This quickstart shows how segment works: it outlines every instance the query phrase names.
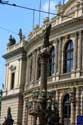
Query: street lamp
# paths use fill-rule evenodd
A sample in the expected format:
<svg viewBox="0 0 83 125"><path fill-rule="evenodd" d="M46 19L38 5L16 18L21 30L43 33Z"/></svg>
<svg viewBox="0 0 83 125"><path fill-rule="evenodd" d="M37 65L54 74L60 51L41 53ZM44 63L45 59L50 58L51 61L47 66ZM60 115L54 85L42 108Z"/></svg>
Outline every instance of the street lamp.
<svg viewBox="0 0 83 125"><path fill-rule="evenodd" d="M27 102L29 103L27 104L30 105L30 109L29 106L28 106L29 110L29 114L33 116L35 120L35 122L32 124L36 125L36 121L37 117L39 117L39 125L56 125L54 124L58 125L59 123L59 113L57 107L57 103L55 99L55 97L52 92L48 92L47 89L47 74L48 68L47 70L48 64L48 62L50 54L50 50L52 47L52 46L49 42L49 37L51 28L51 24L48 24L45 29L44 32L44 38L43 47L39 55L40 59L41 67L41 83L39 92L38 90L33 91L32 96L33 94L33 97L32 102Z"/></svg>

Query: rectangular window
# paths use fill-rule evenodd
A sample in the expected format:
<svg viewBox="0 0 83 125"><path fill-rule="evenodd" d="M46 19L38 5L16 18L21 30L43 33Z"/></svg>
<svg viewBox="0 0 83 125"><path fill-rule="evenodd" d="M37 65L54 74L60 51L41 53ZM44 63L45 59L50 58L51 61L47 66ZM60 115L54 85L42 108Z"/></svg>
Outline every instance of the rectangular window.
<svg viewBox="0 0 83 125"><path fill-rule="evenodd" d="M9 89L13 89L14 88L15 76L15 72L11 73L11 88Z"/></svg>

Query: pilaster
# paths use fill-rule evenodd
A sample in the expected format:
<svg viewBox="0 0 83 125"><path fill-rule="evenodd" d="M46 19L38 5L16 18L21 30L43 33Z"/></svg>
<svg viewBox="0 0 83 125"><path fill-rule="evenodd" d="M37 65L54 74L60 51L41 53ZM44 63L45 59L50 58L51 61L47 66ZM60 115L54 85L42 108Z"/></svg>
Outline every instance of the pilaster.
<svg viewBox="0 0 83 125"><path fill-rule="evenodd" d="M76 91L75 88L71 88L70 96L71 106L71 125L75 125L75 105L76 101L75 103L76 99L75 101L75 95Z"/></svg>
<svg viewBox="0 0 83 125"><path fill-rule="evenodd" d="M59 39L59 45L58 58L58 69L59 75L61 72L61 58L62 46L62 42L60 37Z"/></svg>
<svg viewBox="0 0 83 125"><path fill-rule="evenodd" d="M5 75L5 90L7 90L8 86L8 81L9 69L8 71L9 67L8 69L9 64L6 64L6 68Z"/></svg>
<svg viewBox="0 0 83 125"><path fill-rule="evenodd" d="M30 81L30 56L26 57L28 58L28 68L27 66L28 74L28 85Z"/></svg>
<svg viewBox="0 0 83 125"><path fill-rule="evenodd" d="M35 57L35 50L32 55L32 79L34 82L35 78L35 60L36 62Z"/></svg>
<svg viewBox="0 0 83 125"><path fill-rule="evenodd" d="M59 101L59 97L58 90L56 90L56 97L57 103Z"/></svg>
<svg viewBox="0 0 83 125"><path fill-rule="evenodd" d="M35 80L39 79L38 78L38 67L39 69L38 64L39 53L40 49L37 49L36 54L36 65L35 76Z"/></svg>
<svg viewBox="0 0 83 125"><path fill-rule="evenodd" d="M76 88L76 123L77 121L77 115L81 114L80 113L80 88Z"/></svg>
<svg viewBox="0 0 83 125"><path fill-rule="evenodd" d="M26 105L26 100L24 101L23 110L23 118L22 125L28 125L28 111Z"/></svg>
<svg viewBox="0 0 83 125"><path fill-rule="evenodd" d="M78 52L77 54L78 48L77 50L78 40L78 32L75 32L75 37L74 50L73 63L73 70L75 71L77 67L77 60Z"/></svg>
<svg viewBox="0 0 83 125"><path fill-rule="evenodd" d="M71 103L71 125L74 125L75 123L75 108L74 103Z"/></svg>
<svg viewBox="0 0 83 125"><path fill-rule="evenodd" d="M27 56L27 60L26 71L26 81L25 82L27 87L29 80L28 82L29 76L29 67L28 69L29 65L29 60Z"/></svg>
<svg viewBox="0 0 83 125"><path fill-rule="evenodd" d="M37 80L37 50L35 50L35 63L34 67L35 65L34 76L34 80Z"/></svg>
<svg viewBox="0 0 83 125"><path fill-rule="evenodd" d="M83 69L83 29L81 32L81 38L82 46L81 44L82 50L82 71Z"/></svg>
<svg viewBox="0 0 83 125"><path fill-rule="evenodd" d="M78 45L78 66L77 64L78 70L81 69L81 53L82 47L81 49L82 41L82 35L80 30L79 32Z"/></svg>
<svg viewBox="0 0 83 125"><path fill-rule="evenodd" d="M59 113L60 121L59 119L60 124L63 123L62 112L62 98L63 94L61 92L59 95L59 102L58 100L59 104Z"/></svg>
<svg viewBox="0 0 83 125"><path fill-rule="evenodd" d="M77 67L77 71L76 76L79 77L80 75L80 71L82 67L82 36L81 31L79 31L78 44L78 54Z"/></svg>
<svg viewBox="0 0 83 125"><path fill-rule="evenodd" d="M58 54L58 50L59 42L57 38L56 40L56 64L55 69L56 67L56 74L58 71L58 56L59 58Z"/></svg>

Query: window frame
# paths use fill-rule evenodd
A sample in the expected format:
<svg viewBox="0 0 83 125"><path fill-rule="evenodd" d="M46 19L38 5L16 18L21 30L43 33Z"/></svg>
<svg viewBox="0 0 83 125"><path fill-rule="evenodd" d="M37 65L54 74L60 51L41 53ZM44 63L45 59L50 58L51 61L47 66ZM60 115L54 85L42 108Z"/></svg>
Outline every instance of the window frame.
<svg viewBox="0 0 83 125"><path fill-rule="evenodd" d="M10 89L13 90L14 89L15 81L15 71L11 72L11 80Z"/></svg>
<svg viewBox="0 0 83 125"><path fill-rule="evenodd" d="M64 66L63 70L64 68L64 71L62 72L66 73L70 73L72 71L73 65L73 49L74 51L73 41L72 40L68 40L68 42L66 44L64 51L64 64L63 62Z"/></svg>

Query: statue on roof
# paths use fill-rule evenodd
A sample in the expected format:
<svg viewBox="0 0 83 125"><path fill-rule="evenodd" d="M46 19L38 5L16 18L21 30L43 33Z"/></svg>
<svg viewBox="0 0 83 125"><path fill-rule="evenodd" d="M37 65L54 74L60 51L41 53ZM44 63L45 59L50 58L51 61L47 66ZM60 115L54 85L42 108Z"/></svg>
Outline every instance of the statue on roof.
<svg viewBox="0 0 83 125"><path fill-rule="evenodd" d="M20 42L25 40L25 34L24 36L21 28L20 27L18 35L20 40Z"/></svg>
<svg viewBox="0 0 83 125"><path fill-rule="evenodd" d="M20 41L21 41L23 36L22 29L20 27L19 32L20 33L18 33Z"/></svg>
<svg viewBox="0 0 83 125"><path fill-rule="evenodd" d="M44 32L44 40L43 47L45 48L49 47L50 43L49 44L49 39L51 28L51 24L48 24L45 29Z"/></svg>
<svg viewBox="0 0 83 125"><path fill-rule="evenodd" d="M14 37L13 38L11 34L9 37L9 41L7 45L9 47L15 44L16 42L15 38Z"/></svg>

